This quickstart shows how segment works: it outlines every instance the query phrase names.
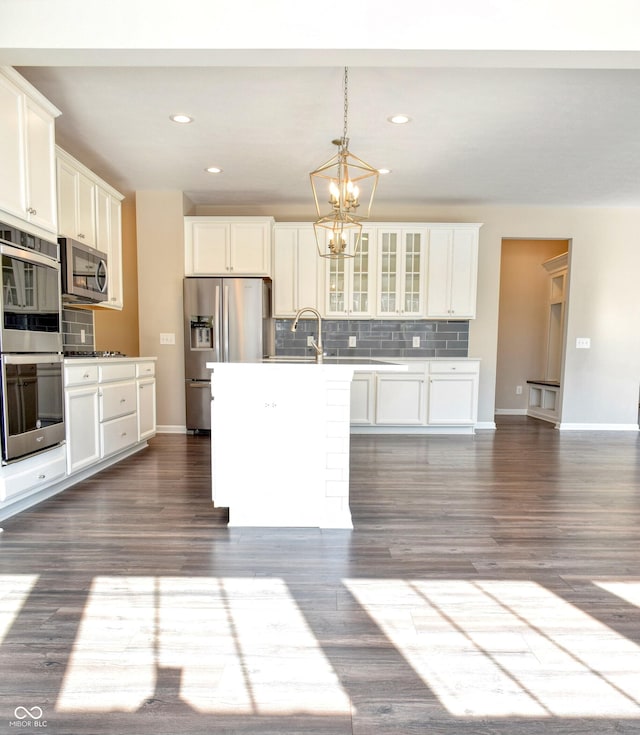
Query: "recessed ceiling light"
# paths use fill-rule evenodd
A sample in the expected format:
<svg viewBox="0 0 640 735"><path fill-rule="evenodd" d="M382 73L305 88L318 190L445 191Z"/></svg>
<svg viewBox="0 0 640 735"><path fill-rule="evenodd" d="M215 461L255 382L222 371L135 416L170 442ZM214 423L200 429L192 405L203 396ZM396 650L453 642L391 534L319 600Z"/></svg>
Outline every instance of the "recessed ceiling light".
<svg viewBox="0 0 640 735"><path fill-rule="evenodd" d="M391 173L391 170L387 168L382 168L378 169L378 171L379 174L384 175Z"/></svg>
<svg viewBox="0 0 640 735"><path fill-rule="evenodd" d="M207 169L204 170L209 173L214 174L222 173L222 169L218 167L213 166L205 168Z"/></svg>
<svg viewBox="0 0 640 735"><path fill-rule="evenodd" d="M387 118L389 122L400 125L401 124L405 124L411 121L408 115L402 114L396 114L388 118Z"/></svg>
<svg viewBox="0 0 640 735"><path fill-rule="evenodd" d="M194 118L188 115L180 113L181 114L175 114L170 116L170 120L177 123L183 124L187 124L192 122Z"/></svg>

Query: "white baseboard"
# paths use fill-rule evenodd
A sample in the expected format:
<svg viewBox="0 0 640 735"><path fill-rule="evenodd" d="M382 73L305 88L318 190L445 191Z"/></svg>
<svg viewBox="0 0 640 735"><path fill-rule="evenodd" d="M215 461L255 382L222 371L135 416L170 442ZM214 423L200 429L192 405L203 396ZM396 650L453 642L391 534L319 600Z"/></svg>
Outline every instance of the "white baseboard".
<svg viewBox="0 0 640 735"><path fill-rule="evenodd" d="M389 435L393 434L416 435L472 435L476 427L472 425L464 426L459 425L453 426L436 425L430 426L426 426L422 425L418 426L404 425L399 426L393 425L366 425L352 424L350 428L350 434L370 434Z"/></svg>
<svg viewBox="0 0 640 735"><path fill-rule="evenodd" d="M501 408L503 409L496 408L494 412L497 415L527 415L527 408L517 409L513 409Z"/></svg>
<svg viewBox="0 0 640 735"><path fill-rule="evenodd" d="M476 430L496 430L496 426L495 422L489 421L485 421L481 422L478 422L475 427Z"/></svg>
<svg viewBox="0 0 640 735"><path fill-rule="evenodd" d="M639 424L613 424L591 423L572 423L562 422L556 426L557 429L567 431L628 431L639 432Z"/></svg>
<svg viewBox="0 0 640 735"><path fill-rule="evenodd" d="M165 433L182 434L186 434L187 432L186 426L174 425L160 425L156 427L156 433Z"/></svg>

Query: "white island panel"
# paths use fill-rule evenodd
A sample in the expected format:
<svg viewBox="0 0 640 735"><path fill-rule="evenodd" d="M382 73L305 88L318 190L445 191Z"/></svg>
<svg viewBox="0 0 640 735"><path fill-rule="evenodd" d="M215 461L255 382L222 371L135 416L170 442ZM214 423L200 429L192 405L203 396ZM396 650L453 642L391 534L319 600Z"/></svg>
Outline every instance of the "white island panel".
<svg viewBox="0 0 640 735"><path fill-rule="evenodd" d="M406 366L386 364L330 364L267 362L263 363L208 363L207 367L212 370L212 500L217 507L229 507L229 526L352 528L349 497L350 390L353 373L357 370L405 370Z"/></svg>

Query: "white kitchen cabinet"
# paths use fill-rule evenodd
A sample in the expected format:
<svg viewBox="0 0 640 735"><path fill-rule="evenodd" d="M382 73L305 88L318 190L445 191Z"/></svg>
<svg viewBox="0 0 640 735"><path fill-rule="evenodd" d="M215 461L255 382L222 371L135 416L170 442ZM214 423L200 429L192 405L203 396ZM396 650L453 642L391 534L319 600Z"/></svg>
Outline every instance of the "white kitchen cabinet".
<svg viewBox="0 0 640 735"><path fill-rule="evenodd" d="M474 425L477 421L478 389L479 383L479 362L474 360L437 360L429 362L428 373L428 400L427 423L431 425Z"/></svg>
<svg viewBox="0 0 640 735"><path fill-rule="evenodd" d="M149 359L131 360L112 359L68 360L64 367L65 384L67 472L71 474L90 467L134 446L154 435L156 429L155 396L155 362Z"/></svg>
<svg viewBox="0 0 640 735"><path fill-rule="evenodd" d="M67 427L66 447L67 455L67 470L70 474L95 463L100 459L100 443L98 413L98 382L88 385L69 388L65 391L65 419Z"/></svg>
<svg viewBox="0 0 640 735"><path fill-rule="evenodd" d="M185 275L250 276L271 276L271 246L273 223L273 217L237 217L227 218L200 216L189 216L184 218L185 258Z"/></svg>
<svg viewBox="0 0 640 735"><path fill-rule="evenodd" d="M111 196L107 190L101 187L96 186L95 191L95 247L108 256L110 246L111 224Z"/></svg>
<svg viewBox="0 0 640 735"><path fill-rule="evenodd" d="M155 365L154 361L136 364L137 406L137 435L138 441L143 441L155 435L156 431L156 398Z"/></svg>
<svg viewBox="0 0 640 735"><path fill-rule="evenodd" d="M418 318L424 314L424 305L426 263L425 252L426 228L398 229L379 228L377 234L378 273L377 282L376 317L406 317Z"/></svg>
<svg viewBox="0 0 640 735"><path fill-rule="evenodd" d="M123 306L123 269L122 246L121 195L107 192L98 187L98 196L103 200L102 207L103 211L102 215L108 224L102 228L100 208L98 212L98 234L102 229L107 231L106 240L98 239L98 247L102 250L106 249L108 261L108 299L100 305L121 310Z"/></svg>
<svg viewBox="0 0 640 735"><path fill-rule="evenodd" d="M121 203L123 196L82 164L62 149L56 147L56 158L58 189L58 215L60 235L72 238L101 251L107 256L108 272L107 290L108 296L107 300L99 304L100 307L123 309L122 247Z"/></svg>
<svg viewBox="0 0 640 735"><path fill-rule="evenodd" d="M371 425L374 421L374 414L375 398L374 394L375 386L375 374L371 373L354 373L351 384L350 405L350 420L351 424L362 425Z"/></svg>
<svg viewBox="0 0 640 735"><path fill-rule="evenodd" d="M379 425L420 425L425 423L425 370L413 371L399 374L387 374L381 373L376 376L376 390L375 423Z"/></svg>
<svg viewBox="0 0 640 735"><path fill-rule="evenodd" d="M479 230L480 224L468 225L446 225L430 226L428 234L428 253L426 318L466 319L475 318L476 304Z"/></svg>
<svg viewBox="0 0 640 735"><path fill-rule="evenodd" d="M54 149L55 143L55 118L61 113L11 67L0 67L0 159L2 163L2 176L0 182L0 207L6 219L16 218L31 225L35 233L46 237L57 233L56 182Z"/></svg>
<svg viewBox="0 0 640 735"><path fill-rule="evenodd" d="M375 230L371 228L363 228L359 245L354 258L325 259L326 277L325 306L324 313L325 317L342 318L369 318L373 315L375 296ZM350 248L354 248L354 243L350 242ZM355 237L354 233L349 233L351 238Z"/></svg>
<svg viewBox="0 0 640 735"><path fill-rule="evenodd" d="M285 318L294 316L301 307L311 307L323 313L323 260L318 255L313 225L309 224L286 223L274 225L273 254L273 309L275 318Z"/></svg>
<svg viewBox="0 0 640 735"><path fill-rule="evenodd" d="M473 433L477 418L479 371L480 361L466 358L448 360L436 359L424 361L407 360L408 371L403 373L355 373L351 386L351 425L353 433Z"/></svg>
<svg viewBox="0 0 640 735"><path fill-rule="evenodd" d="M58 198L58 213L59 235L77 240L91 247L96 247L97 238L96 227L96 183L92 178L81 171L75 161L58 149L56 159Z"/></svg>
<svg viewBox="0 0 640 735"><path fill-rule="evenodd" d="M98 372L97 365L77 365L65 365L64 371L65 381L65 405L66 449L67 472L71 474L95 463L100 459L100 447L98 401Z"/></svg>

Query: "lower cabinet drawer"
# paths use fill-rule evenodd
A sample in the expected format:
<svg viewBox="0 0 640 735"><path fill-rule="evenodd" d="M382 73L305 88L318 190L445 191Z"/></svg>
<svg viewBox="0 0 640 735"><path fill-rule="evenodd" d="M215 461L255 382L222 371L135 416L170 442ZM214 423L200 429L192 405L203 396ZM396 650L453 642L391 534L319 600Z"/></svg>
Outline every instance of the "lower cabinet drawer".
<svg viewBox="0 0 640 735"><path fill-rule="evenodd" d="M25 459L3 468L2 482L0 484L0 503L27 491L36 492L52 484L66 475L66 459L63 446L51 452L49 457L39 456Z"/></svg>
<svg viewBox="0 0 640 735"><path fill-rule="evenodd" d="M479 369L479 364L477 361L469 360L435 360L430 363L429 368L430 374L445 374L468 373L477 373Z"/></svg>
<svg viewBox="0 0 640 735"><path fill-rule="evenodd" d="M101 456L105 457L124 449L136 443L137 439L137 415L134 413L129 415L109 421L100 424L101 444L102 449Z"/></svg>
<svg viewBox="0 0 640 735"><path fill-rule="evenodd" d="M126 415L136 410L136 401L137 399L135 382L124 382L100 385L99 397L100 420L105 421Z"/></svg>

